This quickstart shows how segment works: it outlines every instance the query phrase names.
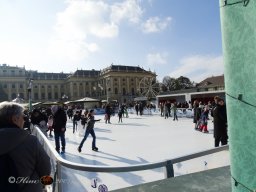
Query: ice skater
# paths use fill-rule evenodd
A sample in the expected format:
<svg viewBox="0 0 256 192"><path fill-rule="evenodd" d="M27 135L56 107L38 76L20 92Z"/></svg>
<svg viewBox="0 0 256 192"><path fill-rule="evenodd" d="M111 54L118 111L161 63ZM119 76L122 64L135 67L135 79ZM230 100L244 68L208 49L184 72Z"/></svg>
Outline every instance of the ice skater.
<svg viewBox="0 0 256 192"><path fill-rule="evenodd" d="M92 145L92 150L94 151L98 151L98 148L96 146L96 136L94 130L94 125L96 121L100 121L100 119L96 120L94 118L95 113L94 110L90 110L89 114L88 115L88 120L86 128L86 131L84 137L81 142L78 148L78 152L80 153L84 143L90 133L93 138Z"/></svg>
<svg viewBox="0 0 256 192"><path fill-rule="evenodd" d="M121 122L122 124L122 119L123 113L121 109L119 109L118 114L119 119L118 123L120 123Z"/></svg>

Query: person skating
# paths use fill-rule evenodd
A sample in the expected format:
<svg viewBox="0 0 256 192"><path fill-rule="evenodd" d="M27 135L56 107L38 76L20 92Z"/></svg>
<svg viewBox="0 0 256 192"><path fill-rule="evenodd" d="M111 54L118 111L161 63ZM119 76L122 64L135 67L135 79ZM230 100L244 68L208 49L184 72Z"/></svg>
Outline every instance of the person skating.
<svg viewBox="0 0 256 192"><path fill-rule="evenodd" d="M54 106L52 107L53 121L52 128L54 129L54 133L55 143L56 150L59 154L60 152L60 141L61 139L61 143L62 149L61 154L65 153L65 148L66 144L65 135L67 119L66 113L65 113L64 109L58 106Z"/></svg>
<svg viewBox="0 0 256 192"><path fill-rule="evenodd" d="M118 123L122 122L122 114L123 114L121 109L119 109L118 114L119 119Z"/></svg>
<svg viewBox="0 0 256 192"><path fill-rule="evenodd" d="M83 145L87 138L90 133L93 138L92 145L92 150L94 151L98 151L98 148L96 146L96 136L94 130L94 125L96 121L100 121L100 119L96 120L94 118L95 113L94 110L90 110L89 114L88 115L88 120L86 128L86 131L84 137L81 142L79 146L78 147L78 152L81 152L81 150L83 146Z"/></svg>
<svg viewBox="0 0 256 192"><path fill-rule="evenodd" d="M48 130L46 131L50 131L49 136L50 137L52 138L53 137L52 133L53 129L52 127L53 123L53 117L51 114L48 118L47 127L48 125Z"/></svg>
<svg viewBox="0 0 256 192"><path fill-rule="evenodd" d="M77 131L78 121L80 121L81 117L79 113L79 111L76 111L75 115L73 117L73 133L75 133Z"/></svg>
<svg viewBox="0 0 256 192"><path fill-rule="evenodd" d="M208 106L205 106L205 109L204 107L203 111L201 115L201 119L200 117L201 124L199 128L200 130L198 131L201 131L205 133L209 133L207 126L208 122L206 121L208 121L208 117L209 111Z"/></svg>
<svg viewBox="0 0 256 192"><path fill-rule="evenodd" d="M174 117L173 121L177 120L178 122L177 111L177 104L175 101L172 107Z"/></svg>

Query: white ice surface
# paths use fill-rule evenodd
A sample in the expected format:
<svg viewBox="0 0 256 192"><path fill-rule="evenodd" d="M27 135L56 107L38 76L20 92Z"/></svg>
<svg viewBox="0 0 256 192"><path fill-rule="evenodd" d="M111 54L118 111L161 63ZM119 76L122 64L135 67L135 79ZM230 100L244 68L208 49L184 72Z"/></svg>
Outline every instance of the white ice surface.
<svg viewBox="0 0 256 192"><path fill-rule="evenodd" d="M209 134L205 134L194 130L193 118L180 118L176 122L171 118L165 119L156 114L152 115L148 115L138 116L134 114L129 114L129 118L123 118L123 123L118 123L118 116L111 117L111 124L105 124L104 115L96 115L94 119L101 119L101 121L95 123L95 131L97 139L96 144L100 151L96 152L91 150L92 138L90 135L85 142L81 153L78 153L77 148L83 137L84 131L79 123L78 131L74 135L71 120L68 121L66 135L66 152L62 157L67 160L74 162L90 165L119 166L125 166L142 164L156 162L190 154L208 149L213 148L214 144L212 119L208 121ZM163 168L145 171L124 173L96 173L76 171L67 168L63 168L62 173L62 184L64 191L99 191L91 187L91 181L94 177L98 180L98 184L104 184L111 190L162 179L164 179L164 173ZM222 166L229 164L228 152L224 151L213 155L210 155L186 162L179 163L174 165L175 176L184 174ZM49 138L53 144L54 146L54 138Z"/></svg>

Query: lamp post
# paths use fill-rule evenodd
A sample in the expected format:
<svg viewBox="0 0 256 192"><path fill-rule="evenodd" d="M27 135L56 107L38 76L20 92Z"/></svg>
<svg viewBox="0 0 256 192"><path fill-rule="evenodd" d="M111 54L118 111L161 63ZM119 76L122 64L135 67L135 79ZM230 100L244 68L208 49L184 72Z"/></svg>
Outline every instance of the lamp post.
<svg viewBox="0 0 256 192"><path fill-rule="evenodd" d="M100 94L101 96L102 92L104 89L101 84L98 84L98 86L100 90Z"/></svg>
<svg viewBox="0 0 256 192"><path fill-rule="evenodd" d="M67 101L68 99L68 97L65 93L63 96L62 94L62 98L61 96L63 103Z"/></svg>
<svg viewBox="0 0 256 192"><path fill-rule="evenodd" d="M107 99L107 103L109 103L109 87L108 87L110 83L110 81L111 80L107 79L106 84L106 91Z"/></svg>
<svg viewBox="0 0 256 192"><path fill-rule="evenodd" d="M63 96L62 94L61 101L62 106L63 108L65 103L68 99L68 96L64 94Z"/></svg>
<svg viewBox="0 0 256 192"><path fill-rule="evenodd" d="M104 89L101 84L98 84L96 88L96 86L93 86L93 90L95 91L97 99L100 99L101 93L101 91L105 90Z"/></svg>
<svg viewBox="0 0 256 192"><path fill-rule="evenodd" d="M29 102L29 111L32 111L32 84L33 80L31 79L29 79L29 85L27 89L28 90Z"/></svg>
<svg viewBox="0 0 256 192"><path fill-rule="evenodd" d="M62 97L63 100L66 101L68 100L68 96L64 94Z"/></svg>

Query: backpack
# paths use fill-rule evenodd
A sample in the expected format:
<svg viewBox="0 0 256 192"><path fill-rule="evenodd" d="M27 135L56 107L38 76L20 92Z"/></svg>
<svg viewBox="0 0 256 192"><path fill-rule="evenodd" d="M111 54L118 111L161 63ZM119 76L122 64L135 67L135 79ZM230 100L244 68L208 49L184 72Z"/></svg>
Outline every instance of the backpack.
<svg viewBox="0 0 256 192"><path fill-rule="evenodd" d="M6 154L4 154L0 155L0 171L1 169L0 176L0 191L7 192L14 192L19 191L18 186L17 182L16 184L15 182L18 177L18 175L16 167L14 161L10 156L8 153Z"/></svg>

